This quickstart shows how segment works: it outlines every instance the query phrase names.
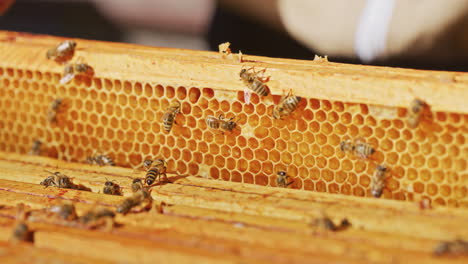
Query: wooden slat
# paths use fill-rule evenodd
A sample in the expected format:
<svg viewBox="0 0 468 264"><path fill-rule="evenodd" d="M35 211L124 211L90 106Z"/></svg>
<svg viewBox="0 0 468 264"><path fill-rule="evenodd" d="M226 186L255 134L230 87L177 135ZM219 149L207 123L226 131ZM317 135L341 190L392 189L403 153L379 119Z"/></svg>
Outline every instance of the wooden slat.
<svg viewBox="0 0 468 264"><path fill-rule="evenodd" d="M0 242L0 263L4 264L11 263L70 263L74 264L95 263L112 263L101 259L89 258L82 255L74 255L64 254L56 251L43 248L38 248L31 245L27 243L16 245L12 245L8 243L4 242Z"/></svg>
<svg viewBox="0 0 468 264"><path fill-rule="evenodd" d="M53 159L22 156L11 154L0 153L0 205L5 205L0 210L0 240L5 240L9 237L16 212L14 206L20 201L36 212L30 223L36 234L35 245L55 250L70 255L83 254L90 258L97 258L104 252L117 250L119 254L105 256L104 260L130 262L157 259L163 262L176 261L183 263L193 260L205 262L231 262L311 263L311 258L318 263L360 263L364 262L385 263L403 262L420 263L463 263L466 259L433 258L431 252L440 240L468 237L464 227L468 218L467 209L437 208L430 210L420 210L415 204L386 200L370 199L267 187L187 177L172 178L175 183L153 186L152 193L154 200L167 202L162 214L152 212L117 216L116 220L121 226L110 232L85 230L74 227L66 227L41 209L60 200L70 200L75 202L79 215L98 204L112 208L126 198L98 193L39 186L38 182L47 175L39 175L44 170L54 168L74 178L77 183L89 185L93 191L99 191L105 179L117 181L128 188L132 177L141 177L141 172L135 172L131 169L89 166L79 164L59 162ZM353 226L341 232L332 232L315 228L309 223L325 213L336 222L346 216ZM154 251L154 247L163 248L159 251ZM145 255L134 258L128 256Z"/></svg>
<svg viewBox="0 0 468 264"><path fill-rule="evenodd" d="M442 111L468 113L468 107L464 100L467 96L468 74L456 72L419 71L395 68L365 66L325 62L278 59L254 56L245 56L243 65L269 68L267 74L272 76L269 85L274 94L282 94L284 90L293 89L297 95L322 99L400 107L406 107L413 98L418 97L428 102L434 111ZM95 68L96 78L121 79L165 85L192 87L208 87L220 90L233 90L240 91L244 88L239 79L239 72L242 66L236 59L222 59L218 53L164 48L154 48L125 44L83 40L77 40L78 44L77 56L82 56ZM23 69L45 71L60 74L63 69L44 57L47 49L56 45L62 38L1 31L0 36L0 47L4 54L0 62L0 66L14 65Z"/></svg>

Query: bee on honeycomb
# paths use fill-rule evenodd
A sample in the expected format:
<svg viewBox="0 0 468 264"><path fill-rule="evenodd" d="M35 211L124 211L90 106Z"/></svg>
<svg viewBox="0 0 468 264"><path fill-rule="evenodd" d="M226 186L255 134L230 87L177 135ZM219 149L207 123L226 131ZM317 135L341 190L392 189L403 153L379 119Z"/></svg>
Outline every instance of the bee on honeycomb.
<svg viewBox="0 0 468 264"><path fill-rule="evenodd" d="M360 138L352 140L350 139L345 140L340 143L340 150L343 152L355 155L363 159L367 159L370 156L375 153L375 149L369 144L365 142Z"/></svg>
<svg viewBox="0 0 468 264"><path fill-rule="evenodd" d="M287 179L291 177L284 171L278 171L277 174L276 182L278 187L286 188L288 186L294 182L292 181L288 182Z"/></svg>
<svg viewBox="0 0 468 264"><path fill-rule="evenodd" d="M237 124L234 120L234 116L229 119L224 119L224 115L220 114L218 118L215 117L210 115L205 120L206 123L209 128L217 130L221 130L224 135L224 131L228 131L231 132L235 129L237 128Z"/></svg>
<svg viewBox="0 0 468 264"><path fill-rule="evenodd" d="M408 109L408 115L407 122L409 127L412 128L416 128L419 124L420 122L427 114L429 110L429 107L427 103L419 99L414 99L411 103Z"/></svg>
<svg viewBox="0 0 468 264"><path fill-rule="evenodd" d="M373 175L371 179L371 185L370 183L371 188L371 192L374 197L379 198L382 194L383 190L385 186L385 182L386 174L388 173L389 169L384 165L378 165L375 170Z"/></svg>
<svg viewBox="0 0 468 264"><path fill-rule="evenodd" d="M75 62L77 63L68 63L64 68L63 76L61 80L60 79L60 84L66 84L70 82L75 76L80 74L90 76L94 75L94 70L92 67L85 63L79 62Z"/></svg>
<svg viewBox="0 0 468 264"><path fill-rule="evenodd" d="M47 59L51 59L59 63L63 63L69 60L73 57L77 43L71 40L67 40L48 50L46 55Z"/></svg>
<svg viewBox="0 0 468 264"><path fill-rule="evenodd" d="M260 73L265 74L266 68L258 72L255 72L255 68L253 67L246 69L243 67L239 74L242 81L246 87L244 91L244 100L246 104L250 104L251 90L261 96L267 96L269 93L269 87L265 84L269 81L270 77L259 76Z"/></svg>
<svg viewBox="0 0 468 264"><path fill-rule="evenodd" d="M289 93L281 98L279 103L274 107L272 114L274 119L282 119L292 114L297 108L302 98L301 97L292 95L292 91L290 89Z"/></svg>
<svg viewBox="0 0 468 264"><path fill-rule="evenodd" d="M175 119L177 114L180 113L180 109L181 105L180 102L176 101L175 101L171 103L171 104L166 110L166 111L163 116L163 125L164 129L166 132L170 132L174 123L175 123Z"/></svg>

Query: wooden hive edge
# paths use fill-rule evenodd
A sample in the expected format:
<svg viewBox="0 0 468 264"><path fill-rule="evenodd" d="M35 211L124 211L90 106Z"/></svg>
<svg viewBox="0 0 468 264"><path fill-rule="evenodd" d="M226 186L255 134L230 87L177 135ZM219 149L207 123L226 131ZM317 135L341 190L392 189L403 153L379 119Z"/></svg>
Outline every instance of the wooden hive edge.
<svg viewBox="0 0 468 264"><path fill-rule="evenodd" d="M421 98L429 103L433 111L468 113L468 107L465 102L468 95L468 74L459 72L442 72L383 67L342 64L323 61L308 61L271 58L245 55L243 64L234 58L223 59L218 53L165 48L156 48L125 44L76 39L78 44L77 56L84 58L95 70L97 78L108 79L116 79L160 85L208 88L218 90L241 91L245 88L239 79L239 72L243 65L248 66L265 67L272 80L268 84L273 94L280 95L291 89L296 95L311 98L396 107L407 107L413 98ZM7 68L16 67L27 70L61 74L64 68L45 58L45 52L65 38L0 31L0 46L4 52L0 65Z"/></svg>

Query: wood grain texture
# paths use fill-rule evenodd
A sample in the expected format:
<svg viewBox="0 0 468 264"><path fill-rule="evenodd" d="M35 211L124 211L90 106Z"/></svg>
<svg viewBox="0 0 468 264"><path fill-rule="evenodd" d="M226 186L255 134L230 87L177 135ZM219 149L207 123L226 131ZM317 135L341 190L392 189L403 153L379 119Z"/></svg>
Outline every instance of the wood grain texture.
<svg viewBox="0 0 468 264"><path fill-rule="evenodd" d="M421 98L429 103L434 111L468 113L468 107L465 101L468 95L468 74L459 72L448 72L428 71L383 67L375 67L319 61L309 61L271 58L245 55L243 59L245 66L266 67L271 78L269 86L273 94L282 94L291 89L296 95L321 99L389 106L406 108L415 97ZM227 90L242 91L244 87L239 79L239 72L242 66L236 58L223 59L218 53L164 48L156 48L125 44L83 40L79 40L76 55L86 58L86 62L93 65L97 78L122 79L163 85L191 87L208 87L218 90ZM2 31L0 35L0 47L3 52L0 66L14 65L19 68L34 71L38 70L61 74L63 68L45 58L45 52L63 38L52 37Z"/></svg>
<svg viewBox="0 0 468 264"><path fill-rule="evenodd" d="M97 193L101 189L106 178L122 185L126 197L130 195L128 188L132 177L140 177L145 173L118 167L101 167L63 162L48 158L25 156L0 152L0 241L7 241L15 221L17 203L24 203L30 213L28 224L34 232L34 249L61 252L56 257L81 255L86 258L113 262L140 263L158 262L171 263L225 263L429 263L464 263L468 260L463 257L455 258L433 257L432 250L439 241L459 238L468 239L465 226L468 219L468 210L435 206L432 210L421 210L416 204L386 200L371 199L268 187L170 175L172 183L152 186L152 195L156 202L166 202L161 214L155 211L117 215L116 221L119 225L110 231L86 229L58 219L43 209L64 200L75 202L79 216L98 205L113 209L125 198ZM67 174L76 182L90 187L93 192L61 189L53 187L45 188L38 183L47 175L43 169L58 171ZM337 232L333 232L315 227L310 223L325 214L336 223L345 217L353 224L350 228ZM40 254L36 258L47 257Z"/></svg>

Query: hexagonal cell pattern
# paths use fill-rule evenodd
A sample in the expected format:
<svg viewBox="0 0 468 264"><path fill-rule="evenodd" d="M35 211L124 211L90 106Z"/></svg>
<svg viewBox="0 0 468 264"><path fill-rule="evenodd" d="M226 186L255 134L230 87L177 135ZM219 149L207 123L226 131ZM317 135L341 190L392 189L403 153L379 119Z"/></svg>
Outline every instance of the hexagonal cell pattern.
<svg viewBox="0 0 468 264"><path fill-rule="evenodd" d="M0 74L0 150L27 154L33 140L38 139L44 143L43 155L70 161L82 162L95 150L109 153L119 166L136 166L148 157L163 158L168 161L168 172L276 187L275 177L277 171L285 169L294 181L289 188L371 197L370 188L371 176L377 164L385 163L391 168L383 195L385 199L410 200L427 197L437 204L468 207L468 171L467 167L468 147L466 140L468 133L468 115L438 112L433 114L432 119L423 121L416 129L409 128L405 122L406 109L395 109L395 117L388 119L373 116L368 105L305 98L291 117L284 120L272 120L273 102L278 102L279 97L260 98L254 94L249 105L243 102L243 92L218 91L208 88L162 86L121 80L77 77L67 86L59 85L60 75L47 72L34 72L11 68L2 68ZM340 142L349 138L362 138L377 150L370 160L350 157L339 150ZM208 129L204 119L209 115L220 116L236 118L239 129L236 133L222 133ZM181 111L171 132L166 134L162 125L162 115L173 99L181 102ZM49 105L55 98L63 98L66 106L56 125L51 125L46 118Z"/></svg>

